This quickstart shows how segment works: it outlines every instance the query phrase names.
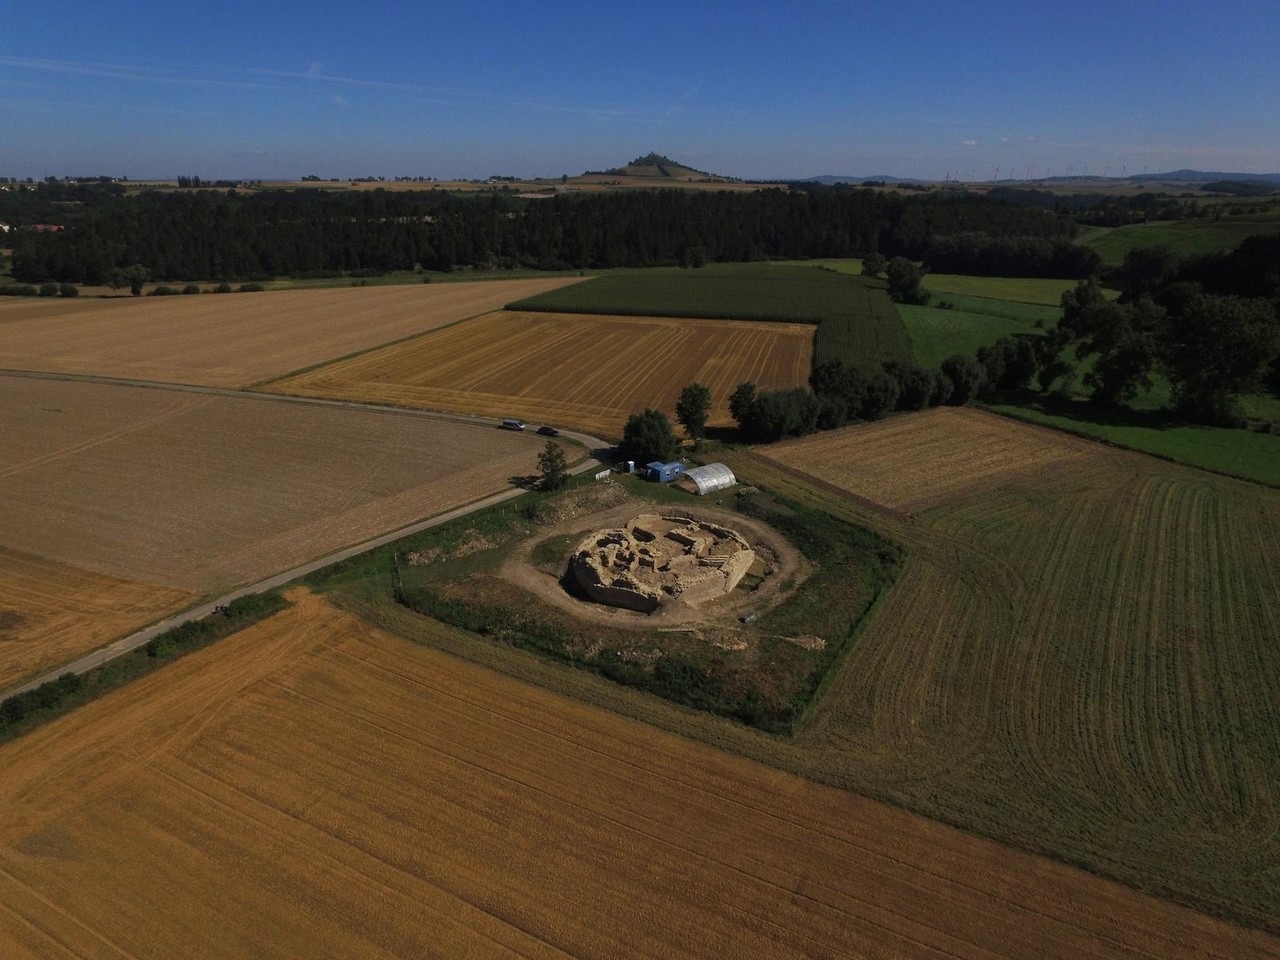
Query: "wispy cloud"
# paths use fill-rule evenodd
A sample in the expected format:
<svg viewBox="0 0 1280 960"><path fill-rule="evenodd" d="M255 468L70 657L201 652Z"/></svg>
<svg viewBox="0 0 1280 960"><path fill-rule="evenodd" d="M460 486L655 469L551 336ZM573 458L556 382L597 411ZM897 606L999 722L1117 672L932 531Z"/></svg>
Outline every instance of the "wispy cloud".
<svg viewBox="0 0 1280 960"><path fill-rule="evenodd" d="M973 147L978 145L978 140L967 139L960 142L962 146L969 147Z"/></svg>
<svg viewBox="0 0 1280 960"><path fill-rule="evenodd" d="M239 79L234 76L196 76L185 73L173 66L114 64L0 56L0 66L62 74L124 80L134 82L201 87L228 87L246 89L285 89L279 85L251 79Z"/></svg>

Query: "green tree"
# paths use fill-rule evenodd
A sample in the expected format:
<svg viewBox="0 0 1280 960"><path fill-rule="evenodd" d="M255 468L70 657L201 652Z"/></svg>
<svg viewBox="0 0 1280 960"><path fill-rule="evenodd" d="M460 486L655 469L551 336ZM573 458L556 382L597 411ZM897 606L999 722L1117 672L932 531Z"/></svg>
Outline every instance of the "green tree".
<svg viewBox="0 0 1280 960"><path fill-rule="evenodd" d="M141 264L136 263L126 267L117 267L112 270L107 282L112 289L120 289L127 286L133 296L140 296L144 285L150 278L150 271Z"/></svg>
<svg viewBox="0 0 1280 960"><path fill-rule="evenodd" d="M885 257L878 252L874 252L863 258L861 272L863 276L876 277L882 277L885 273L888 263Z"/></svg>
<svg viewBox="0 0 1280 960"><path fill-rule="evenodd" d="M562 488L568 480L567 459L562 447L553 440L548 440L547 444L538 457L538 463L540 474L540 489L552 491Z"/></svg>
<svg viewBox="0 0 1280 960"><path fill-rule="evenodd" d="M688 436L698 443L705 437L706 422L709 416L711 401L711 394L708 388L696 382L690 384L683 389L676 403L676 417L685 430Z"/></svg>
<svg viewBox="0 0 1280 960"><path fill-rule="evenodd" d="M940 369L943 375L951 382L952 388L948 401L952 405L965 405L976 399L983 386L985 375L984 367L972 356L961 354L954 354L943 360Z"/></svg>
<svg viewBox="0 0 1280 960"><path fill-rule="evenodd" d="M1173 387L1173 398L1179 413L1206 422L1229 423L1239 420L1238 399L1241 394L1258 389L1280 351L1280 322L1275 307L1265 300L1223 296L1200 296L1191 302L1184 312L1170 317L1168 335L1164 344L1164 368Z"/></svg>
<svg viewBox="0 0 1280 960"><path fill-rule="evenodd" d="M643 463L658 461L669 462L677 456L679 443L669 419L661 410L647 409L641 413L633 414L624 425L622 443L618 446L621 458Z"/></svg>
<svg viewBox="0 0 1280 960"><path fill-rule="evenodd" d="M740 427L748 417L756 396L756 389L753 382L743 382L738 385L730 396L729 405L730 414Z"/></svg>
<svg viewBox="0 0 1280 960"><path fill-rule="evenodd" d="M909 304L922 305L927 304L931 294L920 286L925 273L924 269L905 257L895 257L887 263L886 272L890 296L895 301Z"/></svg>

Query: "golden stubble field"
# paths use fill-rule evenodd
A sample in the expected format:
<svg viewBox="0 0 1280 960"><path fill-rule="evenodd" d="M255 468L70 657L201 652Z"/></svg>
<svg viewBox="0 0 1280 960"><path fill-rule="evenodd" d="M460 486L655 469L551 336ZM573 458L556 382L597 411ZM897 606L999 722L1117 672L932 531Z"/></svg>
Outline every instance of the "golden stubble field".
<svg viewBox="0 0 1280 960"><path fill-rule="evenodd" d="M182 604L183 598L249 582L506 488L512 476L534 473L541 444L536 437L407 415L293 403L270 397L256 400L122 386L0 376L0 432L6 451L0 467L0 548L26 556L0 566L0 635L0 687L8 671L48 667ZM34 557L50 563L45 572L33 569Z"/></svg>
<svg viewBox="0 0 1280 960"><path fill-rule="evenodd" d="M832 454L815 449L807 481L796 467L776 464L794 450L725 451L723 458L739 476L882 532L907 548L902 572L860 634L796 749L770 748L780 762L820 779L878 796L1025 848L1045 850L1148 889L1280 931L1280 658L1280 492L1102 445L1062 459L1062 435L961 410L941 410L826 434ZM1007 431L1015 471L992 475L981 490L971 487L972 475L934 457L940 417L963 438L979 420ZM907 495L896 502L894 485L860 485L837 465L891 430L898 436L893 450ZM836 483L888 503L935 503L908 516L853 500ZM910 489L927 467L939 471L933 484Z"/></svg>
<svg viewBox="0 0 1280 960"><path fill-rule="evenodd" d="M908 514L1050 471L1066 470L1075 463L1109 455L1100 445L1056 431L1019 423L970 407L950 408L944 407L758 448L759 455L840 490L890 510Z"/></svg>
<svg viewBox="0 0 1280 960"><path fill-rule="evenodd" d="M816 785L515 681L381 632L306 593L296 591L292 608L0 749L0 955L17 960L39 957L228 958L625 957L1162 958L1228 956L1242 960L1275 956L1280 942L840 791Z"/></svg>
<svg viewBox="0 0 1280 960"><path fill-rule="evenodd" d="M527 279L285 291L238 294L96 299L16 299L0 304L0 369L42 371L215 386L239 386L274 377L404 337L415 335L499 308L506 303L578 281L577 276Z"/></svg>
<svg viewBox="0 0 1280 960"><path fill-rule="evenodd" d="M813 347L812 325L500 311L276 382L265 388L284 393L372 401L490 416L513 416L596 431L606 436L618 436L628 416L647 407L658 407L673 417L679 392L695 380L710 388L713 401L709 425L729 425L728 398L737 384L750 379L762 390L799 386L807 383Z"/></svg>
<svg viewBox="0 0 1280 960"><path fill-rule="evenodd" d="M126 580L62 564L0 547L0 692L21 680L83 651L106 643L133 628L158 619L195 601L192 593L163 585Z"/></svg>

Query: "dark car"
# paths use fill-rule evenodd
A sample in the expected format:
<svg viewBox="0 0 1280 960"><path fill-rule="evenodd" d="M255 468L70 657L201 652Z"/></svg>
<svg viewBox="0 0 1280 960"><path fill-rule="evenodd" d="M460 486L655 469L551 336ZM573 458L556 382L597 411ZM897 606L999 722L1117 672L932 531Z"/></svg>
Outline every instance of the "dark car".
<svg viewBox="0 0 1280 960"><path fill-rule="evenodd" d="M554 437L558 436L559 432L556 428L544 425L538 428L537 434L549 437Z"/></svg>

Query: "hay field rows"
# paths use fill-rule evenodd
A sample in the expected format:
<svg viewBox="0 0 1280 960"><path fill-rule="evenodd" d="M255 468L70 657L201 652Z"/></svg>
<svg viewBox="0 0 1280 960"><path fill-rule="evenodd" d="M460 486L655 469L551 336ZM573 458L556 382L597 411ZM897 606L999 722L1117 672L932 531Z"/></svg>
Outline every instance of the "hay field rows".
<svg viewBox="0 0 1280 960"><path fill-rule="evenodd" d="M0 691L131 630L161 618L192 603L195 595L175 588L106 576L0 547Z"/></svg>
<svg viewBox="0 0 1280 960"><path fill-rule="evenodd" d="M111 385L0 377L0 432L6 439L6 461L0 469L0 545L96 572L201 593L249 581L504 488L512 475L531 473L540 446L533 437L403 415Z"/></svg>
<svg viewBox="0 0 1280 960"><path fill-rule="evenodd" d="M14 300L0 304L0 369L43 371L226 387L250 384L493 310L512 300L577 282L578 278L551 277L522 280L289 291L249 294L202 295L143 298Z"/></svg>
<svg viewBox="0 0 1280 960"><path fill-rule="evenodd" d="M196 942L201 957L632 957L687 956L1000 958L1274 956L1277 941L851 795L807 782L526 685L383 633L300 591L295 607L0 749L0 953L7 957L168 957L188 955Z"/></svg>
<svg viewBox="0 0 1280 960"><path fill-rule="evenodd" d="M936 409L777 444L759 449L759 455L888 509L910 513L1019 480L1079 462L1109 455L1103 447L1068 435L1019 424L971 407Z"/></svg>
<svg viewBox="0 0 1280 960"><path fill-rule="evenodd" d="M661 408L674 418L674 404L682 388L695 380L710 388L713 397L710 425L728 425L728 397L739 383L750 379L762 390L806 384L812 357L814 327L794 324L500 311L413 339L281 380L264 388L281 393L378 402L491 416L514 416L618 436L628 416L650 405Z"/></svg>
<svg viewBox="0 0 1280 960"><path fill-rule="evenodd" d="M790 750L771 750L775 762L851 789L861 790L1024 848L1048 851L1150 890L1280 930L1280 674L1280 492L1113 449L1100 447L1097 455L1072 458L974 490L903 520L848 500L828 483L808 483L764 457L727 452L723 458L740 475L869 525L908 547L901 574L852 649L813 723ZM967 417L958 410L897 418L934 437L936 415ZM928 443L915 445L926 463Z"/></svg>

